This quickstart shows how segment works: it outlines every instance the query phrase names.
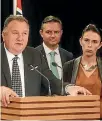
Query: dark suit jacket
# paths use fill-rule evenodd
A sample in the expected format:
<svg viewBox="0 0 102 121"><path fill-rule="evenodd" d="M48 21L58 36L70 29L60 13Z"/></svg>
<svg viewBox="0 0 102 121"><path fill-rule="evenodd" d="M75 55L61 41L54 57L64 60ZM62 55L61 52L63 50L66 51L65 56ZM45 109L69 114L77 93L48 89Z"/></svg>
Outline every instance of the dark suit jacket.
<svg viewBox="0 0 102 121"><path fill-rule="evenodd" d="M42 72L50 81L51 88L52 94L60 94L61 92L61 81L56 78L55 77L52 73L48 68L46 62L43 58L40 52L35 49L30 47L25 47L27 48L23 51L24 67L24 73L25 89L25 95L28 96L36 96L40 95L41 91L41 85L42 83L44 85L44 89L48 90L48 82L45 78L45 80L42 80L42 78L40 74L35 71L36 70L31 71L31 69L30 65L37 66L38 66L38 70ZM10 88L11 88L11 79L9 66L6 53L4 47L3 42L1 45L1 84L2 86L6 86Z"/></svg>
<svg viewBox="0 0 102 121"><path fill-rule="evenodd" d="M63 77L65 82L66 82L74 84L77 82L75 82L77 77L79 67L81 59L81 57L79 57L77 58L72 60L65 63L64 66L63 73L64 73ZM100 77L102 83L102 58L101 57L97 57L97 63Z"/></svg>
<svg viewBox="0 0 102 121"><path fill-rule="evenodd" d="M68 61L73 59L73 54L72 53L67 51L64 49L60 47L59 46L59 51L61 58L62 65L63 67L64 63ZM43 56L47 63L47 60L45 52L43 45L42 43L41 45L40 45L34 49L36 49L40 51L41 52ZM48 63L47 64L48 66Z"/></svg>
<svg viewBox="0 0 102 121"><path fill-rule="evenodd" d="M59 51L61 58L62 65L63 67L64 63L72 59L73 59L73 54L72 53L67 51L62 48L59 47ZM49 68L46 56L44 48L42 43L41 45L40 45L34 49L36 49L40 51L41 52L43 57L47 63L48 68ZM42 90L41 88L42 92L41 95L46 95L48 93L47 90L44 89L43 84L42 86Z"/></svg>

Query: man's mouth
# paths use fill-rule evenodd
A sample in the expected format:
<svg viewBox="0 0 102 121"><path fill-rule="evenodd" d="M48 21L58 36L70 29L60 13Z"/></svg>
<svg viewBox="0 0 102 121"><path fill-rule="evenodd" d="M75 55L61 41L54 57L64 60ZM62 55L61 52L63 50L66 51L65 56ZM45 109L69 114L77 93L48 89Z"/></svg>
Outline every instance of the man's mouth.
<svg viewBox="0 0 102 121"><path fill-rule="evenodd" d="M24 45L21 43L15 43L18 45Z"/></svg>

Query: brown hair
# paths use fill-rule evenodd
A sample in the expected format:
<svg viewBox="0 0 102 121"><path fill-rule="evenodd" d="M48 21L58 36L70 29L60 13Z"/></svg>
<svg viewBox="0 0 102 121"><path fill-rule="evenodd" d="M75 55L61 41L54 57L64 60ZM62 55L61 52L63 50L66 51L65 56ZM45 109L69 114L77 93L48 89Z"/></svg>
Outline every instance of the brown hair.
<svg viewBox="0 0 102 121"><path fill-rule="evenodd" d="M43 26L45 23L52 22L56 22L60 24L62 28L62 23L60 19L57 17L51 15L46 17L45 17L41 24L41 30L43 30Z"/></svg>
<svg viewBox="0 0 102 121"><path fill-rule="evenodd" d="M28 20L24 17L20 15L10 15L9 18L8 16L6 20L5 20L3 29L8 26L8 25L11 21L16 20L22 22L26 22L28 25L29 26Z"/></svg>
<svg viewBox="0 0 102 121"><path fill-rule="evenodd" d="M84 33L90 31L97 33L100 37L101 39L101 35L100 30L95 26L97 25L92 24L88 24L90 25L87 25L84 29L82 33L82 38L84 34ZM101 40L102 42L102 39Z"/></svg>

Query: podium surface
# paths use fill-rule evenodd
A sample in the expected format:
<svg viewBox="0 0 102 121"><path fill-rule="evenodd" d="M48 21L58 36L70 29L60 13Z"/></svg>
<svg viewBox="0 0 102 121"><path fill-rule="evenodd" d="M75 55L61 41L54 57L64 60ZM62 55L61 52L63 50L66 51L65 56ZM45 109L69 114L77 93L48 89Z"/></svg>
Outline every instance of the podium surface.
<svg viewBox="0 0 102 121"><path fill-rule="evenodd" d="M19 98L10 98L11 102L8 106L9 107L1 107L1 119L14 120L65 120L63 119L72 120L84 120L89 119L87 120L99 119L100 117L100 96L96 95L91 95L89 96L50 96L52 97L40 96L29 97Z"/></svg>

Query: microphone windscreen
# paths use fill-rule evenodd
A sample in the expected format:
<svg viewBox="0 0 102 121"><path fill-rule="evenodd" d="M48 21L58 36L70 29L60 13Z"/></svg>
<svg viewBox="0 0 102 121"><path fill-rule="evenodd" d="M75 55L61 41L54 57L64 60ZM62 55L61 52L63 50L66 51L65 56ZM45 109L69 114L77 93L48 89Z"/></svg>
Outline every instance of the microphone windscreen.
<svg viewBox="0 0 102 121"><path fill-rule="evenodd" d="M56 66L58 65L54 62L52 62L53 67L54 66Z"/></svg>

